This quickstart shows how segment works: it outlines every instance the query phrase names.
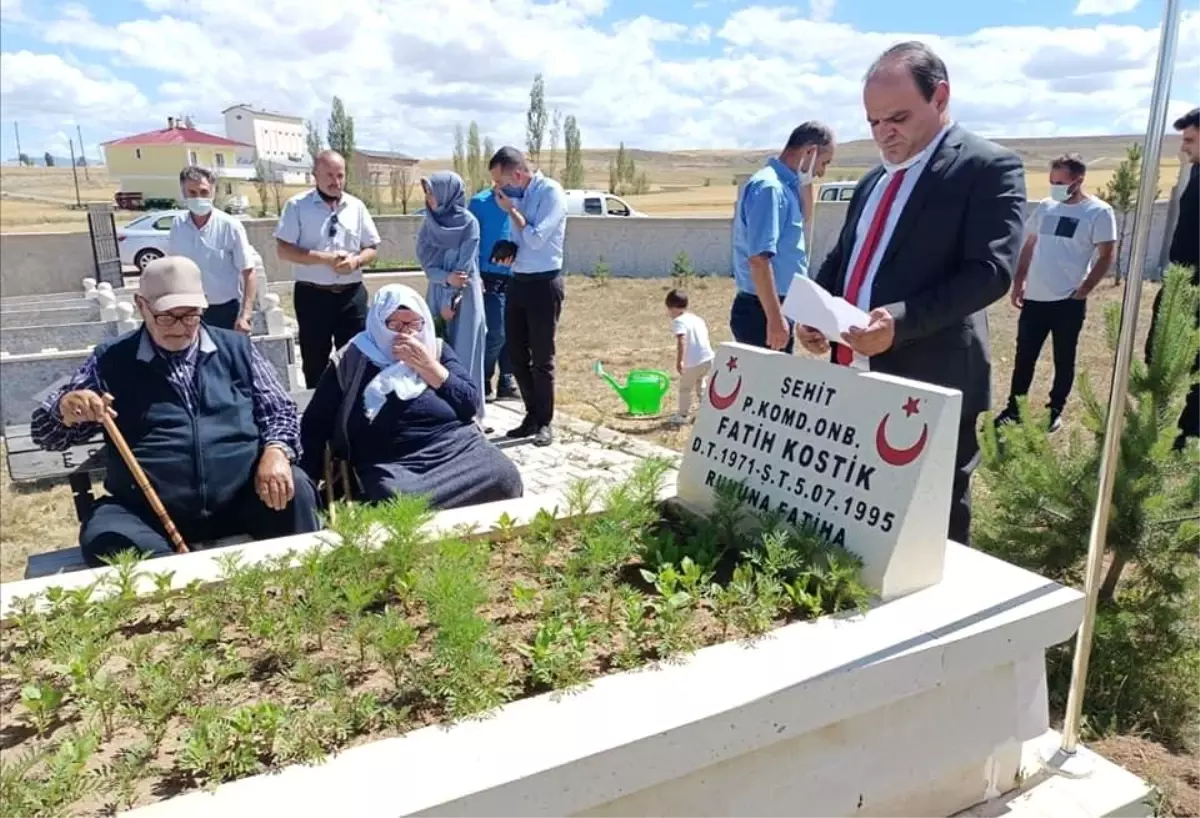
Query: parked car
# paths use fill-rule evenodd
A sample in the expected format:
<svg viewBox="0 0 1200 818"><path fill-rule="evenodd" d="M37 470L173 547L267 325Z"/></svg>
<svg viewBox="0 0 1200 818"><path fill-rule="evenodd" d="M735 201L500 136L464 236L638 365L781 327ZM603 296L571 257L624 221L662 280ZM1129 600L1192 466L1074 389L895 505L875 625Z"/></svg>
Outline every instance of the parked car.
<svg viewBox="0 0 1200 818"><path fill-rule="evenodd" d="M571 216L643 217L647 215L636 210L621 198L603 191L591 190L570 189L565 191L567 202L567 213Z"/></svg>
<svg viewBox="0 0 1200 818"><path fill-rule="evenodd" d="M135 266L139 272L150 262L166 255L170 228L175 216L185 211L179 210L150 212L133 220L116 231L122 266Z"/></svg>
<svg viewBox="0 0 1200 818"><path fill-rule="evenodd" d="M851 180L840 181L821 183L817 200L822 202L833 201L850 202L858 182Z"/></svg>

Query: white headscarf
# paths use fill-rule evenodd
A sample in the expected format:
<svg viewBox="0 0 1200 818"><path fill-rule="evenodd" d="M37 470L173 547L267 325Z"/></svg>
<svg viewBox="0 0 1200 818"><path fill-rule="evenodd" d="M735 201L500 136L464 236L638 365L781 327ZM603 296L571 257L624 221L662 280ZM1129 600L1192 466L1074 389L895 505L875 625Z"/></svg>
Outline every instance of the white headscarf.
<svg viewBox="0 0 1200 818"><path fill-rule="evenodd" d="M415 338L436 358L438 354L434 322L425 300L413 289L404 285L394 284L381 288L375 295L366 322L366 328L351 341L382 370L366 386L363 397L365 413L369 420L374 420L389 396L394 395L401 400L410 400L419 396L427 387L425 380L410 366L393 358L392 347L399 334L387 328L387 319L401 307L410 310L422 319L424 325Z"/></svg>

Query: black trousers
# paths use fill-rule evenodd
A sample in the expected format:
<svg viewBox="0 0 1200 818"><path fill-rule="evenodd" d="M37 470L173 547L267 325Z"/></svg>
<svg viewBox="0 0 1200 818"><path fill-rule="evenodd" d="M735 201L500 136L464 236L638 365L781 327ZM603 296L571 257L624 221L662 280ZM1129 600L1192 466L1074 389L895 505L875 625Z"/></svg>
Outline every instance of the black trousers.
<svg viewBox="0 0 1200 818"><path fill-rule="evenodd" d="M974 412L962 417L958 434L955 469L952 482L951 501L947 535L948 539L966 545L970 545L970 531L972 514L971 497L971 478L981 459L981 455L976 432L976 423L979 413Z"/></svg>
<svg viewBox="0 0 1200 818"><path fill-rule="evenodd" d="M230 301L217 304L210 304L203 314L203 320L208 326L232 330L240 311L240 302L237 298Z"/></svg>
<svg viewBox="0 0 1200 818"><path fill-rule="evenodd" d="M1048 335L1052 339L1054 375L1049 397L1049 408L1054 412L1062 412L1073 386L1078 340L1086 315L1086 300L1066 299L1058 301L1025 301L1019 317L1015 357L1008 404L1008 411L1016 412L1016 398L1027 395L1033 380L1036 363Z"/></svg>
<svg viewBox="0 0 1200 818"><path fill-rule="evenodd" d="M1200 384L1193 384L1188 393L1178 421L1179 434L1180 440L1176 445L1182 445L1183 438L1192 437L1200 437ZM1152 353L1152 341L1157 325L1163 292L1160 287L1153 303L1151 321L1144 348L1144 357L1147 364L1151 363ZM1192 367L1193 372L1200 371L1200 353ZM1200 316L1196 319L1200 322Z"/></svg>
<svg viewBox="0 0 1200 818"><path fill-rule="evenodd" d="M731 306L730 321L731 332L737 342L762 348L767 348L767 320L758 296L740 291L735 297ZM785 318L789 329L789 335L787 344L782 351L792 355L794 348L794 322Z"/></svg>
<svg viewBox="0 0 1200 818"><path fill-rule="evenodd" d="M298 327L298 337L306 388L314 389L327 366L331 352L344 346L359 332L363 330L368 312L368 300L366 288L361 283L332 288L297 282L294 287L294 306Z"/></svg>
<svg viewBox="0 0 1200 818"><path fill-rule="evenodd" d="M564 284L559 270L539 273L516 273L508 285L505 315L507 353L524 402L527 420L538 427L550 425L554 416L555 336L565 294Z"/></svg>
<svg viewBox="0 0 1200 818"><path fill-rule="evenodd" d="M243 534L259 540L319 530L317 492L308 475L297 466L293 466L294 498L281 512L268 508L257 495L253 475L240 489L229 507L201 522L174 515L173 521L191 550L203 542ZM93 567L104 565L102 558L128 550L138 550L151 556L171 555L174 551L162 525L148 505L126 506L110 496L97 501L92 513L81 526L80 545L86 562Z"/></svg>

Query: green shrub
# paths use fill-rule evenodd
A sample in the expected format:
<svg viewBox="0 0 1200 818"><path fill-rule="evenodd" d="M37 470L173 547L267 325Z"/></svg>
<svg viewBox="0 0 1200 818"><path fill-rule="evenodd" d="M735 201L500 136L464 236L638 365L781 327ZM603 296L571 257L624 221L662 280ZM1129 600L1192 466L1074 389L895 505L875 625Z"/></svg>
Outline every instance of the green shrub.
<svg viewBox="0 0 1200 818"><path fill-rule="evenodd" d="M1200 633L1197 548L1199 534L1200 474L1195 443L1184 451L1175 451L1176 421L1195 374L1191 370L1200 342L1194 321L1198 289L1189 283L1190 271L1175 266L1166 276L1150 365L1133 360L1107 533L1108 565L1099 593L1100 603L1084 702L1086 723L1095 732L1145 730L1169 745L1180 745L1193 733L1200 704ZM980 434L983 462L980 474L982 494L973 541L982 549L1062 583L1081 587L1097 488L1107 407L1096 395L1085 373L1080 378L1086 434L1074 432L1061 448L1053 446L1045 431L1046 419L1020 402L1020 422L996 429L987 415ZM1052 703L1064 705L1071 672L1072 642L1048 652L1048 671ZM1106 314L1109 346L1115 353L1121 309L1113 304Z"/></svg>

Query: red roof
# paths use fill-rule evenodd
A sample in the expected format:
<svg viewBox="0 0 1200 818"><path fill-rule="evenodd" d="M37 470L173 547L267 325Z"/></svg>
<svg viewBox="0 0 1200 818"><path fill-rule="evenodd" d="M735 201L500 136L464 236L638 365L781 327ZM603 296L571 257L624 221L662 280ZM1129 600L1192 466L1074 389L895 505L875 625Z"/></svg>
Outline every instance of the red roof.
<svg viewBox="0 0 1200 818"><path fill-rule="evenodd" d="M102 143L103 146L120 145L142 146L147 145L192 145L197 144L230 147L254 147L250 145L198 130L184 127L176 127L151 131L121 138Z"/></svg>

